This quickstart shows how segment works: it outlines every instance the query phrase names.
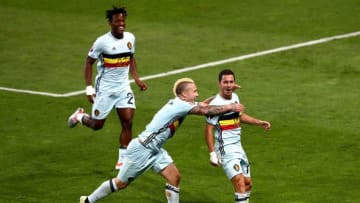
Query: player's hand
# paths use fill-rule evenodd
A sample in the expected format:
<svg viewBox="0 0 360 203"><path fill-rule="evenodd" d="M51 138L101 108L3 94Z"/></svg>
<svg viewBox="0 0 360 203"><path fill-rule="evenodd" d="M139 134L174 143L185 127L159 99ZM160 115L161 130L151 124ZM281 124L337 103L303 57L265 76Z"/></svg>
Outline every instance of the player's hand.
<svg viewBox="0 0 360 203"><path fill-rule="evenodd" d="M135 82L140 89L142 91L146 91L147 89L147 84L141 80L140 79L136 79L138 80L135 80Z"/></svg>
<svg viewBox="0 0 360 203"><path fill-rule="evenodd" d="M266 130L270 130L271 126L270 122L266 121L261 121L260 124L260 126L264 128Z"/></svg>
<svg viewBox="0 0 360 203"><path fill-rule="evenodd" d="M214 151L210 153L210 164L217 167L221 166L221 161L217 156L215 152Z"/></svg>
<svg viewBox="0 0 360 203"><path fill-rule="evenodd" d="M95 95L87 95L87 98L89 102L93 104L94 102Z"/></svg>
<svg viewBox="0 0 360 203"><path fill-rule="evenodd" d="M232 89L233 90L241 89L241 86L235 83Z"/></svg>
<svg viewBox="0 0 360 203"><path fill-rule="evenodd" d="M234 103L232 104L230 104L233 112L244 112L245 108L246 107L242 104Z"/></svg>

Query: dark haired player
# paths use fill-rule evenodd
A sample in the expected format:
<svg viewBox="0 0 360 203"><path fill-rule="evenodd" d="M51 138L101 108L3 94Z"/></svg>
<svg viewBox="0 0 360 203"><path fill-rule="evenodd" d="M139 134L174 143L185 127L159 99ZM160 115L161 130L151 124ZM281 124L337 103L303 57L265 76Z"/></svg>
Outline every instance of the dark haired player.
<svg viewBox="0 0 360 203"><path fill-rule="evenodd" d="M97 38L90 50L86 59L84 72L86 87L86 94L90 102L94 104L92 106L91 117L85 113L83 108L79 108L69 117L68 122L69 127L74 128L78 122L97 131L103 127L107 117L113 108L115 108L121 123L122 130L119 137L119 158L115 168L119 170L122 165L122 160L126 153L126 149L128 144L132 138L132 124L135 111L135 98L130 85L129 76L129 72L137 85L143 91L147 90L147 85L143 81L139 79L134 55L135 49L135 38L133 34L129 32L125 32L127 11L124 7L114 7L106 11L106 15L111 31ZM92 75L93 65L97 60L97 73L95 81L95 88L93 88L92 81Z"/></svg>
<svg viewBox="0 0 360 203"><path fill-rule="evenodd" d="M235 203L245 203L249 202L252 184L250 173L250 165L245 152L241 144L242 129L241 126L242 123L257 125L269 131L271 124L267 121L260 120L252 117L243 112L229 112L222 115L208 117L207 119L205 135L210 155L210 163L215 166L222 166L228 178L232 183L235 193ZM211 101L209 104L214 105L239 104L240 100L237 94L233 92L235 86L239 87L235 82L235 74L230 69L225 69L220 72L218 76L219 92ZM214 136L215 138L215 147L214 144Z"/></svg>

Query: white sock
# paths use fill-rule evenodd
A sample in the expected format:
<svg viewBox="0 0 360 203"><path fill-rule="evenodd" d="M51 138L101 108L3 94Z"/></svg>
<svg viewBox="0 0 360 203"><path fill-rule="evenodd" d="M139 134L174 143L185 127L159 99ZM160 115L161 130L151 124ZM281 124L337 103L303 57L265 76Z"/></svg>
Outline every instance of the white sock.
<svg viewBox="0 0 360 203"><path fill-rule="evenodd" d="M180 189L176 187L169 184L166 184L166 188L165 191L166 197L168 201L168 203L179 203L179 195Z"/></svg>
<svg viewBox="0 0 360 203"><path fill-rule="evenodd" d="M86 115L88 114L83 113L79 113L76 115L76 119L82 124L82 118Z"/></svg>
<svg viewBox="0 0 360 203"><path fill-rule="evenodd" d="M90 203L95 203L96 201L101 199L109 195L113 192L117 191L118 190L115 183L114 179L109 179L111 180L104 181L93 193L88 196L88 199Z"/></svg>
<svg viewBox="0 0 360 203"><path fill-rule="evenodd" d="M123 160L127 153L127 149L123 147L120 147L119 150L119 156L118 160L121 161Z"/></svg>
<svg viewBox="0 0 360 203"><path fill-rule="evenodd" d="M249 202L251 191L247 191L249 192L246 192L246 194L248 198L246 201L246 203L250 203Z"/></svg>
<svg viewBox="0 0 360 203"><path fill-rule="evenodd" d="M235 203L247 203L248 197L249 196L245 193L246 194L236 193L235 193Z"/></svg>

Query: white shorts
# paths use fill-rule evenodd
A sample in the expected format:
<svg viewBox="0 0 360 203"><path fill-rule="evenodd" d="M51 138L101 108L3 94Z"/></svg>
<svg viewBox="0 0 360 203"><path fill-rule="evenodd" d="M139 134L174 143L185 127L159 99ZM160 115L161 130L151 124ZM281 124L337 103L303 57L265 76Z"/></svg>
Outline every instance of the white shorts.
<svg viewBox="0 0 360 203"><path fill-rule="evenodd" d="M147 148L141 144L138 138L134 138L129 144L127 148L127 154L123 161L123 165L117 176L121 181L125 183L129 183L136 179L139 176L151 168L158 173L160 172L174 161L170 156L165 149L161 148L159 151L155 152L152 150Z"/></svg>
<svg viewBox="0 0 360 203"><path fill-rule="evenodd" d="M222 163L224 171L230 181L234 176L241 174L242 174L246 177L250 177L250 165L247 160L239 158L235 158L237 159L228 160L224 163Z"/></svg>
<svg viewBox="0 0 360 203"><path fill-rule="evenodd" d="M113 108L130 108L134 109L136 108L135 103L135 98L133 93L131 89L130 89L117 93L108 93L98 92L96 95L92 109L91 117L98 120L105 119L109 114Z"/></svg>

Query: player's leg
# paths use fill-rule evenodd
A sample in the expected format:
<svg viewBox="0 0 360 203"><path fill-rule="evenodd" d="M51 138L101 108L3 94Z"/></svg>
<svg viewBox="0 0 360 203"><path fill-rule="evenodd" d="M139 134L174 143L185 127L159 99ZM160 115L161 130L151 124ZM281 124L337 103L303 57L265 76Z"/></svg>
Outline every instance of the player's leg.
<svg viewBox="0 0 360 203"><path fill-rule="evenodd" d="M232 184L235 191L235 202L238 203L246 203L246 202L248 198L247 193L246 195L245 179L244 175L242 173L235 176L231 179Z"/></svg>
<svg viewBox="0 0 360 203"><path fill-rule="evenodd" d="M123 159L126 154L126 149L128 145L132 138L132 132L133 118L135 111L135 109L131 108L116 108L119 119L120 120L122 129L119 138L119 155L118 160L115 167L116 169L120 169L123 163L122 162Z"/></svg>
<svg viewBox="0 0 360 203"><path fill-rule="evenodd" d="M82 124L86 126L95 130L100 130L104 126L106 119L99 119L101 120L91 118L90 116L84 116L82 119Z"/></svg>
<svg viewBox="0 0 360 203"><path fill-rule="evenodd" d="M104 181L101 185L88 196L81 196L80 199L80 203L93 203L97 201L106 197L112 193L125 188L128 186L128 185L129 184L121 182L117 177L112 179Z"/></svg>
<svg viewBox="0 0 360 203"><path fill-rule="evenodd" d="M162 170L160 174L165 178L167 183L166 184L165 194L168 201L168 203L178 203L179 201L179 193L180 191L179 186L181 178L178 170L175 165L173 163L169 165L163 170Z"/></svg>
<svg viewBox="0 0 360 203"><path fill-rule="evenodd" d="M85 110L81 107L78 107L74 113L69 116L67 123L70 128L71 128L75 127L78 123L82 123L82 120L84 116L89 116L83 111Z"/></svg>
<svg viewBox="0 0 360 203"><path fill-rule="evenodd" d="M68 122L69 127L71 128L75 127L78 123L80 123L86 126L95 130L98 130L102 128L104 124L106 119L94 119L84 112L83 108L80 107L69 117Z"/></svg>
<svg viewBox="0 0 360 203"><path fill-rule="evenodd" d="M252 185L252 181L250 177L245 177L245 185L247 197L248 197L247 202L248 203L250 198Z"/></svg>
<svg viewBox="0 0 360 203"><path fill-rule="evenodd" d="M248 162L242 159L237 157L239 155L236 155L231 158L224 161L223 162L223 167L226 174L233 186L235 193L235 203L247 203L249 197L247 193L246 186L246 178L251 176L250 175L249 166Z"/></svg>
<svg viewBox="0 0 360 203"><path fill-rule="evenodd" d="M152 161L148 159L150 155L148 151L144 150L144 147L139 143L137 139L134 139L133 142L129 143L129 154L124 161L124 164L122 168L118 173L117 177L103 182L101 185L88 196L83 196L79 199L84 201L79 203L86 203L86 200L91 203L95 202L109 195L114 192L125 188L140 175L145 172L149 168L150 168L152 163L156 157L154 157Z"/></svg>
<svg viewBox="0 0 360 203"><path fill-rule="evenodd" d="M80 107L69 117L68 122L69 127L73 128L78 124L76 123L81 123L86 126L95 130L97 130L101 129L104 125L105 121L107 117L111 111L116 101L111 95L102 94L98 93L96 98L95 96L94 104L92 106L92 111L91 116L90 116L84 112L84 109Z"/></svg>

